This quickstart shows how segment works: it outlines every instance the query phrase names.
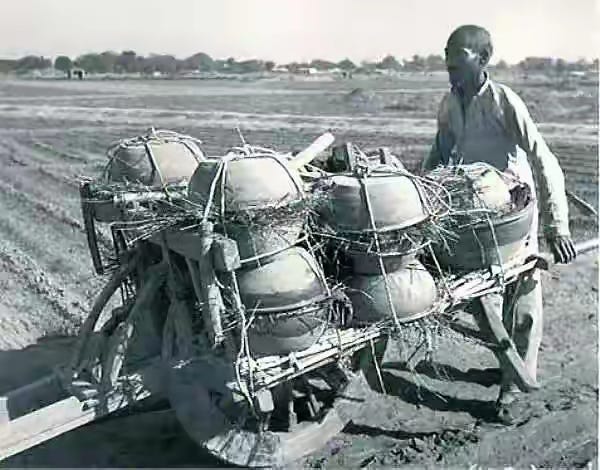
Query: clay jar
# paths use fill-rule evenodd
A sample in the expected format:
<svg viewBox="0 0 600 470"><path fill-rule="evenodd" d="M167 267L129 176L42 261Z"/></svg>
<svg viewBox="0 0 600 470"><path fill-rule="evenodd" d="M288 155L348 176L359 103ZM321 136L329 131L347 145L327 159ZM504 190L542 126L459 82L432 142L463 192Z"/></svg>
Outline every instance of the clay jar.
<svg viewBox="0 0 600 470"><path fill-rule="evenodd" d="M255 316L254 322L248 332L248 336L251 352L260 355L273 355L284 354L309 348L318 339L326 327L328 311L327 288L316 261L309 252L299 247L293 247L269 259L267 264L251 269L238 270L238 282L241 299L247 310L246 317Z"/></svg>
<svg viewBox="0 0 600 470"><path fill-rule="evenodd" d="M280 220L275 216L259 217L255 223L244 222L245 218L232 217L237 213L249 214L248 210L260 216L259 212L272 210L274 206L281 207L302 201L304 197L301 181L295 172L289 169L284 160L274 156L245 157L228 155L223 159L211 158L201 162L190 180L188 192L191 200L200 204L205 205L209 199L213 180L217 178L212 202L214 211L222 215L222 202L224 203L225 221L222 228L226 235L237 241L241 260L253 260L279 252L296 243L304 227L304 215L299 211L295 217L292 213ZM220 164L225 164L223 168L219 168Z"/></svg>
<svg viewBox="0 0 600 470"><path fill-rule="evenodd" d="M447 238L448 249L440 245L434 248L435 255L442 268L450 268L457 271L470 271L488 268L493 265L505 263L523 252L530 232L535 210L537 210L536 204L532 201L523 209L513 213L491 219L489 223L483 222L471 227L467 227L457 231L456 238Z"/></svg>
<svg viewBox="0 0 600 470"><path fill-rule="evenodd" d="M162 133L158 131L153 135L129 139L110 149L111 160L106 169L106 177L109 183L138 183L153 187L159 187L163 185L187 182L196 170L198 163L204 159L204 155L194 140L172 133Z"/></svg>
<svg viewBox="0 0 600 470"><path fill-rule="evenodd" d="M387 273L387 279L396 316L400 322L406 322L414 320L427 313L434 304L437 298L437 290L435 282L432 276L418 260L414 259L398 270ZM385 278L383 274L374 274L370 275L355 275L350 279L348 293L353 305L354 310L353 321L357 324L367 324L383 320L393 319L393 315L389 303L385 285Z"/></svg>
<svg viewBox="0 0 600 470"><path fill-rule="evenodd" d="M414 225L425 220L427 215L422 202L420 191L414 181L408 176L386 173L376 173L362 180L355 176L337 175L332 178L332 186L329 194L327 207L323 211L323 218L338 231L349 233L363 233L373 231L373 226L369 214L367 202L367 195L362 183L364 180L377 232L383 232L401 229Z"/></svg>

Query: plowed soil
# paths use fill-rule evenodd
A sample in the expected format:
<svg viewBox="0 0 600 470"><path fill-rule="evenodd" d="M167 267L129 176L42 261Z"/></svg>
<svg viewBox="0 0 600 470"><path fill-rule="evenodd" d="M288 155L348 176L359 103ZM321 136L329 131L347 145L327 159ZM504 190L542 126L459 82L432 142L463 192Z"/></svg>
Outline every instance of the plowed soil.
<svg viewBox="0 0 600 470"><path fill-rule="evenodd" d="M350 140L364 147L387 146L411 168L425 155L434 136L436 107L446 87L443 78L410 77L402 81L347 81L321 84L296 82L216 83L201 81L114 82L0 82L0 394L42 376L67 358L73 337L104 280L93 273L81 220L77 179L79 175L97 176L106 161L104 150L115 140L139 134L151 126L189 133L203 140L208 153L218 154L240 142L234 127L239 126L248 142L288 150L303 148L323 131L331 128L340 142ZM387 353L383 368L386 396L365 386L366 399L357 418L321 450L298 464L318 468L346 468L414 465L419 467L456 466L515 466L578 467L597 461L598 401L598 257L593 254L544 274L545 324L539 371L543 389L518 399L519 418L514 426L500 426L491 420L491 409L497 393L495 361L491 353L480 345L447 337L439 338L432 364L419 366L417 375L404 371L393 346ZM94 423L9 459L3 466L99 466L216 466L185 434L169 411L156 411ZM517 82L512 87L522 94L565 172L568 187L598 208L598 85L565 88L537 87ZM581 239L597 235L597 221L571 206L571 222L575 237ZM369 100L376 96L377 107L347 97L358 87L369 90Z"/></svg>

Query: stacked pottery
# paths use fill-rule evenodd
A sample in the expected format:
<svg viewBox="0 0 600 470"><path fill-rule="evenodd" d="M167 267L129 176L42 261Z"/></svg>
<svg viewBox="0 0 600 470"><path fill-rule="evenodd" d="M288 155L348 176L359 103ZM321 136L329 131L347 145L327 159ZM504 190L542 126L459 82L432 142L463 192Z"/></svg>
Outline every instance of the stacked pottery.
<svg viewBox="0 0 600 470"><path fill-rule="evenodd" d="M360 241L344 248L346 257L351 265L352 275L348 282L348 294L354 307L354 321L358 324L367 324L395 317L399 321L410 321L427 312L433 305L437 297L436 285L431 275L417 259L416 254L418 247L412 242L408 243L404 233L418 224L427 223L428 215L423 203L421 190L410 174L384 173L376 173L367 177L340 175L333 176L327 207L323 212L323 217L329 226L335 230L340 238ZM378 253L376 241L385 246Z"/></svg>
<svg viewBox="0 0 600 470"><path fill-rule="evenodd" d="M248 265L261 261L297 243L304 226L305 217L301 211L293 211L294 205L298 205L305 199L301 181L295 172L289 169L285 161L277 156L262 156L252 157L229 155L222 159L210 158L200 163L190 181L189 190L190 199L205 206L212 197L212 207L224 220L222 229L225 234L237 242L242 263ZM243 217L235 217L250 213L257 215L259 220L245 221ZM286 216L282 218L271 214L275 207L278 213L286 212Z"/></svg>
<svg viewBox="0 0 600 470"><path fill-rule="evenodd" d="M537 208L528 187L518 181L511 181L512 191L508 182L494 169L476 173L477 166L463 165L464 185L469 188L452 197L453 209L466 213L470 210L484 208L492 212L488 219L480 217L478 222L471 221L468 216L456 216L451 214L446 217L455 221L451 229L456 235L447 239L444 247L440 244L434 247L437 259L442 268L458 271L471 271L488 268L493 265L503 264L512 259L525 253L528 238Z"/></svg>
<svg viewBox="0 0 600 470"><path fill-rule="evenodd" d="M162 187L163 185L187 182L194 172L199 162L204 159L204 155L199 146L200 141L192 137L166 130L153 130L148 134L120 141L108 150L110 160L105 172L107 183L138 183L152 187Z"/></svg>
<svg viewBox="0 0 600 470"><path fill-rule="evenodd" d="M241 300L246 308L247 316L254 314L254 320L248 332L248 339L251 351L258 355L280 355L303 350L308 348L317 341L326 328L329 308L327 286L320 267L312 255L301 247L292 247L270 258L267 264L247 269L242 269L238 274L238 282Z"/></svg>
<svg viewBox="0 0 600 470"><path fill-rule="evenodd" d="M166 130L153 130L146 134L122 140L110 147L107 152L109 161L104 170L104 179L107 184L128 184L141 185L156 189L168 185L186 185L199 164L205 157L199 146L201 142L193 137ZM115 208L111 200L104 204L94 204L94 219L103 222L110 222L121 219L123 215L120 210ZM127 236L134 236L134 230L128 232Z"/></svg>
<svg viewBox="0 0 600 470"><path fill-rule="evenodd" d="M305 211L295 209L304 199L302 183L296 173L288 168L284 160L272 155L251 157L227 155L223 160L209 159L200 163L190 182L189 195L192 200L205 205L212 197L213 206L223 218L221 229L223 233L237 242L242 267L236 271L240 297L245 308L247 318L253 318L247 334L251 352L256 355L279 355L306 349L316 342L326 327L328 312L328 289L320 267L310 252L296 246L305 224ZM238 215L250 213L256 218L257 223L248 223ZM278 217L282 210L286 213L284 217Z"/></svg>

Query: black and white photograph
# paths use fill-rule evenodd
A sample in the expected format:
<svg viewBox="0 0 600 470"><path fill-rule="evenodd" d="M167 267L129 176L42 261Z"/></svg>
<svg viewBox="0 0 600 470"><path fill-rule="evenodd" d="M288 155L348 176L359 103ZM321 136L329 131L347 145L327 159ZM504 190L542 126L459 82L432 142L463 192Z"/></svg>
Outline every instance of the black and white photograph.
<svg viewBox="0 0 600 470"><path fill-rule="evenodd" d="M599 0L217 0L3 0L0 9L0 468L69 468L464 469L598 469L599 110L600 4Z"/></svg>

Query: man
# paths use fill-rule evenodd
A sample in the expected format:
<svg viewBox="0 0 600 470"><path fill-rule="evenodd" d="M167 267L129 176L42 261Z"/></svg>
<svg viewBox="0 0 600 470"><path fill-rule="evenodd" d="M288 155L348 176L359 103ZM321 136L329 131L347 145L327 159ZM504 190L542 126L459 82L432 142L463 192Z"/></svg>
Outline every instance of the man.
<svg viewBox="0 0 600 470"><path fill-rule="evenodd" d="M438 116L438 131L431 151L422 164L422 171L428 171L439 165L462 163L486 162L500 170L517 175L532 188L534 195L536 181L545 237L557 261L568 264L576 255L568 224L568 208L563 174L556 158L545 143L522 100L508 87L491 81L486 69L493 51L490 33L480 26L466 25L458 28L449 37L445 51L451 90L442 100ZM542 335L542 299L539 270L522 279L517 289L512 288L504 294L504 322L512 326L513 341L532 378L536 379L538 353ZM502 380L496 408L500 420L508 424L512 421L510 406L517 392L507 370L502 370ZM536 210L528 241L528 252L537 253L538 214Z"/></svg>

